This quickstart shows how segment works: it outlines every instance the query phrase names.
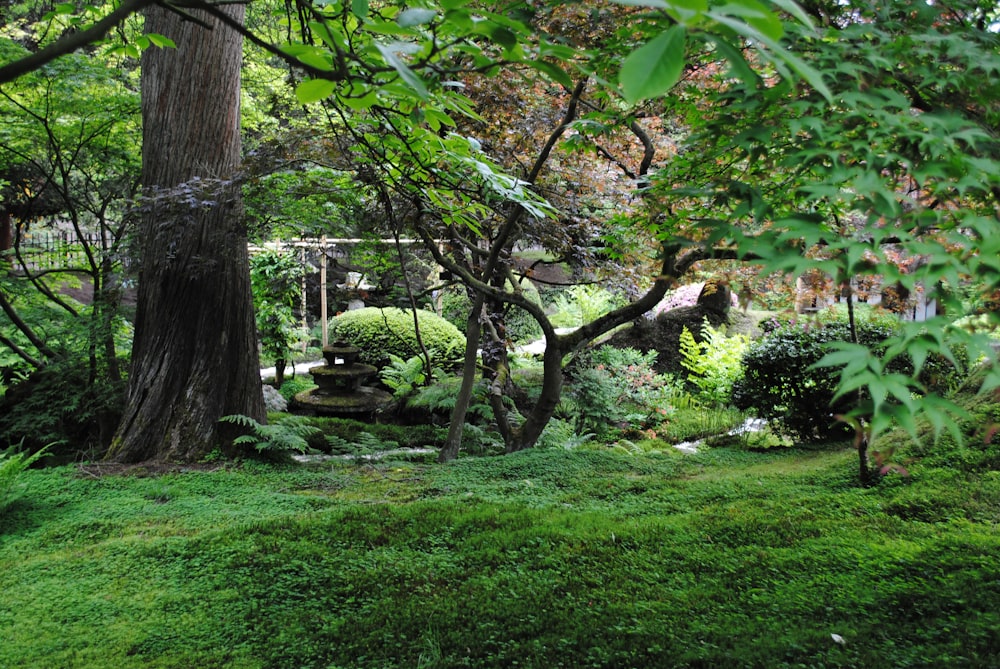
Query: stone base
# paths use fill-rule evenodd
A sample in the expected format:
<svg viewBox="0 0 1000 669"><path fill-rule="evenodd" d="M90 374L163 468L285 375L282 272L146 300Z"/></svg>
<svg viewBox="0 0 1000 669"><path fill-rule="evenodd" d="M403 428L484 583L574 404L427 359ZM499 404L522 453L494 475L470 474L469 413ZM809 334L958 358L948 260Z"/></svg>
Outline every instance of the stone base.
<svg viewBox="0 0 1000 669"><path fill-rule="evenodd" d="M317 394L315 390L304 391L295 395L291 407L296 410L317 415L361 419L370 419L376 412L385 408L392 404L393 400L392 395L377 388L362 386L357 391L347 394Z"/></svg>

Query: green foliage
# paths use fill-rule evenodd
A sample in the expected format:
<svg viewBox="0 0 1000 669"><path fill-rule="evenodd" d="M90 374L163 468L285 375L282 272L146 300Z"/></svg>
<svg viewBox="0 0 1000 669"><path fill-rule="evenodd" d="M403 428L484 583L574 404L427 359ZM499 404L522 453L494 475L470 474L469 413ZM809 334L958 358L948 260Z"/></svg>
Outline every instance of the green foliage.
<svg viewBox="0 0 1000 669"><path fill-rule="evenodd" d="M293 377L286 377L279 390L280 394L289 402L293 399L296 394L317 387L311 376L307 374L298 374Z"/></svg>
<svg viewBox="0 0 1000 669"><path fill-rule="evenodd" d="M676 156L659 174L649 196L670 210L674 222L698 220L700 236L722 244L736 256L753 257L766 281L813 271L827 276L837 291L870 278L937 302L948 315L900 328L891 340L874 346L836 348L823 362L836 370L839 393L864 392L868 402L853 408L851 419L867 421L872 438L895 423L916 434L918 420L926 417L940 432L954 428L956 407L920 378L925 360L936 353L960 368L955 351L964 347L973 359L981 355L996 360L984 337L951 326L951 321L966 315L970 301L961 299L963 284L979 295L993 296L998 288L1000 229L995 213L1000 158L996 143L999 62L994 9L969 1L950 7L904 0L874 4L850 1L813 7L819 20L813 30L787 22L788 53L798 53L814 71L822 72L836 101L825 100L795 86L775 86L760 96L760 83L749 79L710 96L712 105L698 107L697 127ZM1000 386L1000 367L981 379L986 391ZM891 368L896 357L911 356L910 372Z"/></svg>
<svg viewBox="0 0 1000 669"><path fill-rule="evenodd" d="M421 355L413 356L405 360L395 354L390 354L390 363L379 371L379 377L383 383L391 389L396 400L404 400L423 386L430 385L435 379L444 378L445 372L439 368L434 368L429 375L426 366L426 361ZM429 350L428 354L432 359L436 355L434 351Z"/></svg>
<svg viewBox="0 0 1000 669"><path fill-rule="evenodd" d="M384 367L391 354L406 359L421 353L417 341L414 323L414 312L418 319L421 339L425 347L436 352L435 365L446 366L460 358L464 350L465 338L451 323L431 312L423 310L412 311L395 308L384 308L369 307L342 313L330 321L331 337L343 339L360 348L362 361Z"/></svg>
<svg viewBox="0 0 1000 669"><path fill-rule="evenodd" d="M835 416L844 415L858 402L855 396L838 395L839 374L834 370L816 365L828 354L830 344L843 344L851 339L847 323L831 322L812 326L797 324L779 328L749 347L743 358L744 375L733 386L733 402L740 408L754 410L763 418L780 422L784 430L804 440L819 440L847 437L847 425L836 420ZM858 324L858 335L861 345L877 349L898 331L884 324L863 322ZM897 360L893 370L905 371L903 360Z"/></svg>
<svg viewBox="0 0 1000 669"><path fill-rule="evenodd" d="M559 448L567 450L571 450L582 447L588 444L595 444L596 434L588 433L580 434L572 421L553 418L547 424L536 445L537 448Z"/></svg>
<svg viewBox="0 0 1000 669"><path fill-rule="evenodd" d="M620 299L606 289L599 285L575 285L568 289L557 293L555 299L555 313L550 316L550 320L555 327L576 327L591 322L620 304Z"/></svg>
<svg viewBox="0 0 1000 669"><path fill-rule="evenodd" d="M13 446L0 453L0 515L14 499L15 485L20 475L37 460L46 455L46 448L41 449L32 454L21 451L23 444L19 446Z"/></svg>
<svg viewBox="0 0 1000 669"><path fill-rule="evenodd" d="M718 438L741 426L746 419L746 413L731 407L705 407L693 400L686 402L675 400L675 404L679 404L671 414L668 420L656 428L655 433L658 437L671 443L678 443L696 441L701 439Z"/></svg>
<svg viewBox="0 0 1000 669"><path fill-rule="evenodd" d="M658 374L652 369L658 352L654 351L643 353L635 349L603 346L590 352L582 359L575 362L570 374L569 398L572 402L577 431L582 434L591 433L603 438L614 430L642 430L658 423L668 416L672 409L670 398L678 390L672 377Z"/></svg>
<svg viewBox="0 0 1000 669"><path fill-rule="evenodd" d="M301 325L295 314L295 309L300 298L299 281L306 270L293 252L273 250L265 250L252 255L250 261L250 273L257 325L262 352L266 358L276 361L285 360L289 357L289 348L304 339Z"/></svg>
<svg viewBox="0 0 1000 669"><path fill-rule="evenodd" d="M0 399L0 443L23 443L24 447L33 452L48 444L50 452L55 455L89 459L100 457L109 443L121 413L124 399L124 383L112 381L103 376L91 381L88 361L74 356L68 356L36 371L19 383L12 385Z"/></svg>
<svg viewBox="0 0 1000 669"><path fill-rule="evenodd" d="M329 451L334 454L352 456L356 461L361 462L371 459L378 454L400 448L398 442L382 439L368 432L361 432L352 439L348 439L335 434L324 435Z"/></svg>
<svg viewBox="0 0 1000 669"><path fill-rule="evenodd" d="M312 165L301 169L291 169L265 174L250 182L244 189L244 200L252 240L261 243L270 241L276 238L283 239L310 237L315 238L321 235L352 236L347 223L358 218L362 193L351 174L326 167ZM270 90L267 95L275 95Z"/></svg>
<svg viewBox="0 0 1000 669"><path fill-rule="evenodd" d="M702 326L701 333L702 341L696 341L690 331L684 326L680 338L681 365L690 372L688 380L699 388L699 399L714 405L723 404L729 401L733 385L742 374L742 356L751 343L747 335L726 336L723 329L715 330L706 319Z"/></svg>
<svg viewBox="0 0 1000 669"><path fill-rule="evenodd" d="M442 377L431 385L420 388L407 402L407 407L423 410L442 419L447 419L454 407L462 381L461 377L455 376ZM467 412L469 421L488 421L492 416L492 410L488 402L488 384L480 378L474 386L473 393Z"/></svg>
<svg viewBox="0 0 1000 669"><path fill-rule="evenodd" d="M304 453L309 450L309 438L319 434L319 428L310 424L304 417L287 415L270 424L262 424L247 416L238 414L221 417L219 421L234 424L249 429L249 433L240 436L233 440L234 445L252 446L257 452L265 455L283 457L293 452Z"/></svg>
<svg viewBox="0 0 1000 669"><path fill-rule="evenodd" d="M536 319L519 307L507 304L503 313L507 339L516 344L530 343L542 337L542 330ZM465 331L471 303L463 288L454 287L444 290L441 301L441 312L443 317L457 327L461 331ZM531 281L521 280L520 290L525 297L533 303L541 305L541 298L538 290ZM513 287L508 280L505 290L512 291Z"/></svg>

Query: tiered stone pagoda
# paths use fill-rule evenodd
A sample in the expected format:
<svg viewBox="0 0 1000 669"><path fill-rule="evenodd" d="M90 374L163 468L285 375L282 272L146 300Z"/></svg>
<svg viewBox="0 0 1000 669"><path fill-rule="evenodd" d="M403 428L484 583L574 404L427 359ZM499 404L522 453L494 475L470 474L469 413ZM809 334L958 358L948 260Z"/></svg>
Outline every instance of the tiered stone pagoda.
<svg viewBox="0 0 1000 669"><path fill-rule="evenodd" d="M297 408L320 415L366 419L371 419L377 411L391 404L392 396L383 390L361 384L376 374L377 370L374 366L358 362L360 349L341 339L323 348L324 365L312 367L309 371L318 387L295 395L294 402Z"/></svg>

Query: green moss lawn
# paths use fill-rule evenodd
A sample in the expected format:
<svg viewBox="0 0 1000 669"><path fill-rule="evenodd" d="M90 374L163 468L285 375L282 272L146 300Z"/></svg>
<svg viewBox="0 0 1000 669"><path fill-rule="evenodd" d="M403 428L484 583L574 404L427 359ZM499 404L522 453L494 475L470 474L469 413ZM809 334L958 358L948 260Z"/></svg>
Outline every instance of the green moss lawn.
<svg viewBox="0 0 1000 669"><path fill-rule="evenodd" d="M1000 658L1000 471L949 465L944 457L911 462L909 478L892 475L875 488L860 488L855 481L855 453L842 447L761 453L718 448L695 454L628 455L601 450L540 450L502 457L467 458L447 466L411 461L368 463L340 461L307 467L250 463L153 474L140 470L111 474L94 465L25 472L20 495L0 518L0 668L142 668L637 667L997 667Z"/></svg>

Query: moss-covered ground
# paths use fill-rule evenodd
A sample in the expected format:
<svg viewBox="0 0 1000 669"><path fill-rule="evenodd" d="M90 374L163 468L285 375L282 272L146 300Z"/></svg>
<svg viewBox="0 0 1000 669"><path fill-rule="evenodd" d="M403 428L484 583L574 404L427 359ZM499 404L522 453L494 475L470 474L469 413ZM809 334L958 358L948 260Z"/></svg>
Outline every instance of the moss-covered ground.
<svg viewBox="0 0 1000 669"><path fill-rule="evenodd" d="M875 488L855 483L855 452L841 447L759 453L717 447L695 454L630 455L602 450L539 450L501 457L467 458L446 466L423 462L337 462L308 466L244 463L144 476L143 470L104 476L97 466L26 471L19 497L0 518L0 668L121 668L658 667L997 667L1000 658L1000 472L979 465L955 467L942 455L907 461L909 476L891 475Z"/></svg>

